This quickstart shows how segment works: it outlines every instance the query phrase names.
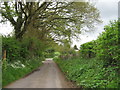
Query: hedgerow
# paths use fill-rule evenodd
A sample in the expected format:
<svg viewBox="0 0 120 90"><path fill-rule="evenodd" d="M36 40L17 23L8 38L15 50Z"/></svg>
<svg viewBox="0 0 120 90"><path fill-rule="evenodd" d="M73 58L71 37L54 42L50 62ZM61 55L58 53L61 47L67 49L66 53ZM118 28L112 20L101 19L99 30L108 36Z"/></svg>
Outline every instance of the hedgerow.
<svg viewBox="0 0 120 90"><path fill-rule="evenodd" d="M96 40L97 44L97 48L96 46L97 52L97 57L99 57L101 59L105 60L108 65L114 63L114 64L118 64L119 66L120 62L120 53L119 55L120 50L118 40L118 30L119 32L118 27L119 29L118 24L120 22L117 21L113 21L115 22L110 22L110 24L105 26L105 32L104 32L99 36L97 42Z"/></svg>
<svg viewBox="0 0 120 90"><path fill-rule="evenodd" d="M75 82L78 87L85 88L119 88L118 84L120 83L120 77L118 76L117 69L120 67L114 67L110 66L106 68L104 68L104 62L101 60L99 60L95 58L88 59L82 58L73 58L75 59L63 60L57 59L56 61L61 69L64 73L66 75L67 79L73 81L71 82Z"/></svg>
<svg viewBox="0 0 120 90"><path fill-rule="evenodd" d="M66 74L68 79L75 82L79 87L86 88L119 88L120 86L120 66L120 50L118 40L118 32L119 26L118 28L119 22L117 21L113 21L115 22L110 22L110 24L105 26L105 31L99 36L97 40L94 40L81 45L79 53L80 57L78 58L73 58L68 60L64 60L58 59L56 61L60 67L62 71Z"/></svg>
<svg viewBox="0 0 120 90"><path fill-rule="evenodd" d="M91 58L96 56L95 43L95 41L90 41L92 42L88 42L86 43L81 45L80 49L80 53L81 57L87 58Z"/></svg>
<svg viewBox="0 0 120 90"><path fill-rule="evenodd" d="M106 30L97 38L99 39L89 42L86 43L81 45L80 50L80 55L83 57L87 57L89 58L94 57L98 57L98 58L106 61L106 64L120 64L120 53L119 55L120 50L118 40L118 21L114 21L116 22L112 22L108 25L106 25L104 29Z"/></svg>
<svg viewBox="0 0 120 90"><path fill-rule="evenodd" d="M8 37L3 36L2 40L2 44L3 56L4 54L4 50L6 50L6 58L4 57L2 61L2 85L3 87L14 81L19 79L20 78L33 71L33 70L38 68L42 63L41 63L44 59L43 54L43 50L44 52L45 47L43 47L43 43L38 39L34 37L29 38L25 38L22 40L21 41L17 40L12 36L6 36Z"/></svg>

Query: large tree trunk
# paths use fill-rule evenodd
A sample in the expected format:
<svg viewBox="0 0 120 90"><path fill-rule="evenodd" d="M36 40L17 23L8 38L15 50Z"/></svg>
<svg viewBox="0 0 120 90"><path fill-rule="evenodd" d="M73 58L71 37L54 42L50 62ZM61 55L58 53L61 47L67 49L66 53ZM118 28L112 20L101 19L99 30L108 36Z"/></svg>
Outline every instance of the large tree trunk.
<svg viewBox="0 0 120 90"><path fill-rule="evenodd" d="M21 31L21 26L20 28L17 24L14 29L15 29L15 38L18 39L19 39L19 34Z"/></svg>

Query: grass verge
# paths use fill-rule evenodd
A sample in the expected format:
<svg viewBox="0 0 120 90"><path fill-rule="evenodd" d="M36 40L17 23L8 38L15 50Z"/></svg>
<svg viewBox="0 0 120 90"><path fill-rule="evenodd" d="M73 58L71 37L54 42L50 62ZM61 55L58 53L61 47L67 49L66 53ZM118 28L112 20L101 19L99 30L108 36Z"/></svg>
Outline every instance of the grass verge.
<svg viewBox="0 0 120 90"><path fill-rule="evenodd" d="M22 62L18 60L15 62L9 63L9 65L6 61L2 63L4 63L2 66L2 87L3 87L11 83L12 82L21 78L28 74L39 67L40 65L41 67L42 63L41 61L43 61L39 58L33 58L35 59L31 59L23 61Z"/></svg>

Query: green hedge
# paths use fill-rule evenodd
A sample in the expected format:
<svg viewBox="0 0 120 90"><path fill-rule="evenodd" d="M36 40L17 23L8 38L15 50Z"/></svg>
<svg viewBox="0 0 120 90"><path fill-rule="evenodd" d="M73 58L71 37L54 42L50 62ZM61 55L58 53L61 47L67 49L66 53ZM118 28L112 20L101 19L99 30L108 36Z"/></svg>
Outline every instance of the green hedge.
<svg viewBox="0 0 120 90"><path fill-rule="evenodd" d="M2 40L2 46L3 52L5 49L7 53L7 57L5 58L9 59L7 60L11 62L12 61L22 60L28 58L35 57L39 56L37 57L42 57L43 55L43 51L45 50L45 46L43 44L39 39L31 37L32 38L24 38L23 40L19 41L14 38L15 37L4 37L3 35Z"/></svg>
<svg viewBox="0 0 120 90"><path fill-rule="evenodd" d="M12 82L22 77L37 68L41 65L41 61L44 60L43 53L43 52L45 49L45 45L38 39L34 37L27 38L23 38L21 41L17 40L12 36L7 37L3 36L2 39L2 45L3 51L6 50L7 54L6 52L7 57L6 55L6 60L2 60L2 74L3 78L2 82L3 86L7 85Z"/></svg>
<svg viewBox="0 0 120 90"><path fill-rule="evenodd" d="M118 21L113 21L115 22L110 22L110 24L105 26L104 30L105 28L105 31L97 38L99 39L90 42L84 43L86 44L81 45L80 50L80 55L83 57L87 57L89 58L94 57L98 57L98 58L103 60L107 62L106 63L109 65L110 64L116 64L120 65L120 50L118 40Z"/></svg>
<svg viewBox="0 0 120 90"><path fill-rule="evenodd" d="M79 87L86 88L120 88L120 68L120 49L118 41L118 24L119 22L117 21L113 21L115 22L110 22L110 24L105 26L105 31L99 36L97 40L94 40L81 45L80 50L79 52L81 57L79 58L74 58L67 60L63 60L57 59L56 61L60 67L62 71L66 74L68 79L75 82Z"/></svg>
<svg viewBox="0 0 120 90"><path fill-rule="evenodd" d="M120 22L116 21L113 21L115 22L110 22L110 24L106 26L105 27L105 32L104 32L101 34L96 42L97 42L97 48L96 46L97 51L97 55L99 58L104 60L109 64L113 63L120 64L120 53L119 55L120 51L118 40L118 23Z"/></svg>
<svg viewBox="0 0 120 90"><path fill-rule="evenodd" d="M12 37L3 37L2 40L2 47L3 51L6 50L7 54L7 58L9 58L9 61L17 60L18 58L27 57L25 56L27 52L25 48L21 48L21 43L16 40ZM25 53L23 54L25 55L21 55L21 52Z"/></svg>
<svg viewBox="0 0 120 90"><path fill-rule="evenodd" d="M86 43L81 45L80 49L80 53L81 57L87 58L91 58L96 56L95 43L95 41L90 41L92 42L88 42Z"/></svg>

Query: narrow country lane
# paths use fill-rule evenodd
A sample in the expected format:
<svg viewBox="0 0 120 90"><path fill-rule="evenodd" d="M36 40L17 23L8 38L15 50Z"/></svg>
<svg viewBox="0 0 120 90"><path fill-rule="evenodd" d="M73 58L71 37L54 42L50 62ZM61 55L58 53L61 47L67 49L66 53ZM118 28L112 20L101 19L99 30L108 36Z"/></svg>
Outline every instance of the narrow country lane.
<svg viewBox="0 0 120 90"><path fill-rule="evenodd" d="M4 88L72 88L71 85L73 85L69 82L67 82L64 76L60 70L59 69L55 62L51 59L47 59L41 67L33 73L24 78L21 79L14 82L9 85Z"/></svg>

